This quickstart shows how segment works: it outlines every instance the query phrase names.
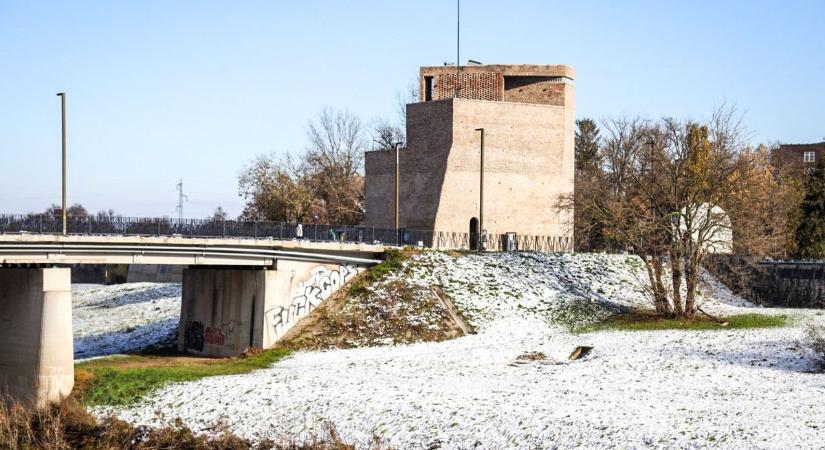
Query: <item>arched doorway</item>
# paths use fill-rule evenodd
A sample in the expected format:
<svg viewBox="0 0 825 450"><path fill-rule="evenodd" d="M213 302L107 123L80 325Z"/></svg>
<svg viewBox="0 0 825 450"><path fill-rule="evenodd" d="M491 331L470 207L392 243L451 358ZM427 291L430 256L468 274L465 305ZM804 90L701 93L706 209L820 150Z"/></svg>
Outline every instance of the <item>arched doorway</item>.
<svg viewBox="0 0 825 450"><path fill-rule="evenodd" d="M477 251L479 248L479 222L478 218L474 217L470 219L469 228L469 238L470 250Z"/></svg>

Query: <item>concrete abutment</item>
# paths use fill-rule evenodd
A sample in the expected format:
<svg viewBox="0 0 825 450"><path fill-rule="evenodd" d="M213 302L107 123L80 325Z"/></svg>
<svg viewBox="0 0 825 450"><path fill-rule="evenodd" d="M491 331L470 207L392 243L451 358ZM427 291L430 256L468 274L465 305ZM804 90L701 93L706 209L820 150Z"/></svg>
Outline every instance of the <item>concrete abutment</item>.
<svg viewBox="0 0 825 450"><path fill-rule="evenodd" d="M334 264L299 261L278 261L278 268L233 268L195 267L184 270L183 275L181 314L178 338L178 351L209 356L230 356L239 354L249 347L269 348L273 346L290 328L358 274L361 268L347 264Z"/></svg>
<svg viewBox="0 0 825 450"><path fill-rule="evenodd" d="M70 268L0 268L0 389L11 399L41 406L69 395L74 384L71 284Z"/></svg>

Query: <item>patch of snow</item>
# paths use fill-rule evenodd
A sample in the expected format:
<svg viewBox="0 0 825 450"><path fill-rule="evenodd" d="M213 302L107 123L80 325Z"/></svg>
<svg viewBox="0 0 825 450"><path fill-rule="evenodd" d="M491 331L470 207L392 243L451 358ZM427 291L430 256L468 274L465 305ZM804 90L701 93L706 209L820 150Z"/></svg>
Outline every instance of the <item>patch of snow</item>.
<svg viewBox="0 0 825 450"><path fill-rule="evenodd" d="M504 254L451 257L442 253L427 253L408 266L410 283L440 283L480 332L451 341L318 352L301 352L268 368L243 375L216 377L170 385L131 407L94 409L97 414L113 413L137 424L160 425L180 418L197 432L209 432L219 422L241 436L255 440L267 437L278 439L323 434L325 424L332 423L343 438L366 448L375 434L396 448L715 448L796 448L820 445L825 417L825 383L821 374L808 373L814 366L797 345L803 321L825 322L822 313L808 310L771 310L799 317L789 327L742 330L571 333L556 322L556 312L572 302L584 302L608 309L648 304L644 288L644 269L629 256ZM707 288L703 304L729 314L747 312L749 304ZM592 345L594 350L580 361L565 360L577 345ZM547 361L516 362L517 356L529 351L545 353Z"/></svg>
<svg viewBox="0 0 825 450"><path fill-rule="evenodd" d="M88 283L73 283L71 286L72 291L75 292L83 291L87 290L98 289L105 286L104 284Z"/></svg>
<svg viewBox="0 0 825 450"><path fill-rule="evenodd" d="M80 359L112 354L133 352L173 340L178 326L180 307L181 285L174 283L130 283L116 285L92 287L73 285L72 290L74 344L75 358Z"/></svg>

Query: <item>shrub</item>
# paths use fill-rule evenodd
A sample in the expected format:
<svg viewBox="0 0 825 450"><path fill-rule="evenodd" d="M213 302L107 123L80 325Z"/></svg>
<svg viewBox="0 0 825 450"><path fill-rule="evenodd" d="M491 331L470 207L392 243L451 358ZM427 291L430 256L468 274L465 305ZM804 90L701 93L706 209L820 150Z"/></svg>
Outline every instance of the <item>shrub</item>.
<svg viewBox="0 0 825 450"><path fill-rule="evenodd" d="M809 351L820 366L825 368L825 336L822 329L813 325L809 325L806 329L805 334L805 340L803 344Z"/></svg>

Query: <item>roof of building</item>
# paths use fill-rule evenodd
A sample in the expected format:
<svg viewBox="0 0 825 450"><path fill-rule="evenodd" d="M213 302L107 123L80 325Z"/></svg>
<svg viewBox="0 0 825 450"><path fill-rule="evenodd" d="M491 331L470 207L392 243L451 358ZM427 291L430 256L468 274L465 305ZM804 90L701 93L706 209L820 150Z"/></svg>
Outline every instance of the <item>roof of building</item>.
<svg viewBox="0 0 825 450"><path fill-rule="evenodd" d="M550 77L563 77L571 79L575 79L575 71L572 67L565 65L539 65L531 64L501 65L497 64L495 65L463 65L459 67L460 71L465 72L491 72L500 73L505 76L527 76ZM421 73L444 73L455 72L456 68L455 65L444 65L440 66L421 66Z"/></svg>
<svg viewBox="0 0 825 450"><path fill-rule="evenodd" d="M818 142L820 143L797 144L782 144L779 146L779 150L784 151L825 151L825 142Z"/></svg>

